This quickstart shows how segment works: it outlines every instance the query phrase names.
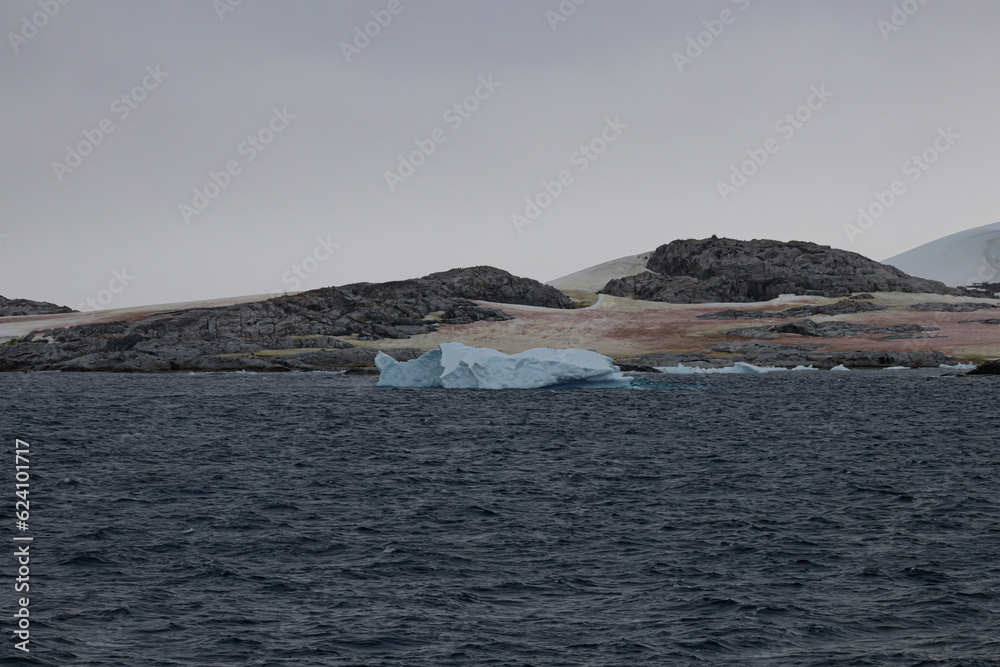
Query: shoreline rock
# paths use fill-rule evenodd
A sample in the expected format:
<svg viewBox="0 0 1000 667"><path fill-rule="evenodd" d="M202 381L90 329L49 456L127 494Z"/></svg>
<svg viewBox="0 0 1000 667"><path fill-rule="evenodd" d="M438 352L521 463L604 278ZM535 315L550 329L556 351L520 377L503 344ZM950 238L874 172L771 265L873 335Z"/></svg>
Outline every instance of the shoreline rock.
<svg viewBox="0 0 1000 667"><path fill-rule="evenodd" d="M975 369L965 374L969 376L993 376L1000 375L1000 360L993 360L980 365Z"/></svg>
<svg viewBox="0 0 1000 667"><path fill-rule="evenodd" d="M358 340L400 339L435 332L442 325L511 320L511 316L498 309L481 306L473 301L488 301L566 309L574 308L569 298L551 286L490 267L475 267L432 274L423 278L379 284L363 283L327 288L255 302L212 308L198 308L158 314L136 321L89 324L35 331L10 345L0 345L0 371L45 370L133 372L228 370L324 370L373 364L375 354L341 339L354 336ZM257 352L296 350L320 350L291 356L261 355Z"/></svg>
<svg viewBox="0 0 1000 667"><path fill-rule="evenodd" d="M912 368L937 368L943 365L955 365L959 360L955 357L938 352L909 352L864 350L844 351L824 351L819 343L784 345L767 341L755 341L715 345L709 349L724 356L712 356L705 354L649 354L615 361L630 365L650 367L675 366L681 363L687 366L697 365L702 367L717 368L731 366L738 362L761 366L793 368L799 366L813 366L819 369L828 370L841 365L861 369L877 369L906 366Z"/></svg>

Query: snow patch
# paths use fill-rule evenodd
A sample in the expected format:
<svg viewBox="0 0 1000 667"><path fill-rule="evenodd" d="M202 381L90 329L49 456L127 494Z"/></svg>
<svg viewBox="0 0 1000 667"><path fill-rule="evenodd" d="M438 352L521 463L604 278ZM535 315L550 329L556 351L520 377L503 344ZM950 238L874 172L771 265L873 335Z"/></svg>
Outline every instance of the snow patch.
<svg viewBox="0 0 1000 667"><path fill-rule="evenodd" d="M647 271L646 266L651 253L647 252L642 254L624 257L587 268L551 281L546 284L561 290L573 290L597 292L603 288L609 281L639 274Z"/></svg>
<svg viewBox="0 0 1000 667"><path fill-rule="evenodd" d="M896 267L911 275L940 281L951 286L966 286L976 283L1000 282L1000 222L955 233L885 260L883 263Z"/></svg>

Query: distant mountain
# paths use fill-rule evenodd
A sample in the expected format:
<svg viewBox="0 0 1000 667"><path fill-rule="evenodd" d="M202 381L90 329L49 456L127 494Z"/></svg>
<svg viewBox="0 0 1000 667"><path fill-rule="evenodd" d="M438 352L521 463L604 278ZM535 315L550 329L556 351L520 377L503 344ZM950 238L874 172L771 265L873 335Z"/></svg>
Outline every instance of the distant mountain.
<svg viewBox="0 0 1000 667"><path fill-rule="evenodd" d="M941 281L950 286L967 286L980 283L1000 283L1000 222L949 235L888 259L884 263L910 273Z"/></svg>
<svg viewBox="0 0 1000 667"><path fill-rule="evenodd" d="M609 281L601 292L608 295L671 303L748 302L767 301L784 294L813 295L838 298L860 292L898 292L961 295L962 291L948 287L941 282L913 277L894 267L878 263L859 254L806 242L762 240L745 241L713 237L705 240L679 240L659 247L650 255L645 271L636 275Z"/></svg>
<svg viewBox="0 0 1000 667"><path fill-rule="evenodd" d="M40 302L23 299L10 299L0 296L0 317L69 313L76 312L72 309L54 304L45 302Z"/></svg>

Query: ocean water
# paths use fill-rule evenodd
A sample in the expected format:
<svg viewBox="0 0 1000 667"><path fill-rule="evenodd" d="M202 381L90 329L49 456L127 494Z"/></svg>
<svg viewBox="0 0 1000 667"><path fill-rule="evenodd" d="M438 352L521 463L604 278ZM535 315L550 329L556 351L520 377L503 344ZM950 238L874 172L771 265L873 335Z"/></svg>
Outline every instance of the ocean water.
<svg viewBox="0 0 1000 667"><path fill-rule="evenodd" d="M645 390L480 392L377 389L374 378L327 374L77 375L0 375L0 432L6 453L0 475L9 513L0 577L1 665L176 666L289 665L1000 665L1000 380L942 377L932 372L675 377L645 383ZM14 650L14 438L31 444L31 654Z"/></svg>

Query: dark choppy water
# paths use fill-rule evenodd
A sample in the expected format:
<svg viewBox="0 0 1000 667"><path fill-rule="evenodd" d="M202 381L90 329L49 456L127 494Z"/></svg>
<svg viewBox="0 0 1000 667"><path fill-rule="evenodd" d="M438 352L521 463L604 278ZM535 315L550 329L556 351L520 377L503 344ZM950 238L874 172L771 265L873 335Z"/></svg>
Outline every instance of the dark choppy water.
<svg viewBox="0 0 1000 667"><path fill-rule="evenodd" d="M372 379L328 375L0 375L0 434L9 453L17 436L32 443L32 648L27 660L4 629L2 665L880 665L1000 665L1000 381L905 374L818 374L673 378L674 390L479 392L377 390ZM4 547L0 601L6 629L14 606L12 548ZM2 476L13 537L13 454L4 454Z"/></svg>

